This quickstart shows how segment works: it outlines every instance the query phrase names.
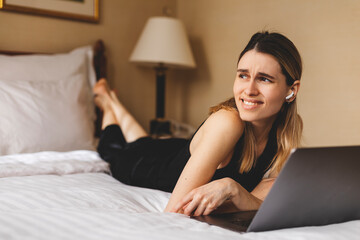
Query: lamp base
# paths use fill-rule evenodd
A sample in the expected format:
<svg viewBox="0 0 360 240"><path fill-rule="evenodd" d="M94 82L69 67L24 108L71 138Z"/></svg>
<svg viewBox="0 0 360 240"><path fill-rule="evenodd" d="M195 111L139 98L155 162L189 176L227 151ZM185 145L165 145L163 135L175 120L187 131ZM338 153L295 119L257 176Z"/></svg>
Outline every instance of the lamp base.
<svg viewBox="0 0 360 240"><path fill-rule="evenodd" d="M171 125L170 121L163 119L155 119L150 121L150 134L155 137L171 136Z"/></svg>

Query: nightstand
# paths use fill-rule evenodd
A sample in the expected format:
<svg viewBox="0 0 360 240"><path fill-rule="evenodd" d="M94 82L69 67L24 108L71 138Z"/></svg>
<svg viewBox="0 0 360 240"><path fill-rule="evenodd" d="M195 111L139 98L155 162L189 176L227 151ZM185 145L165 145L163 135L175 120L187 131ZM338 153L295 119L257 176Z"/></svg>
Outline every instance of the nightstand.
<svg viewBox="0 0 360 240"><path fill-rule="evenodd" d="M190 139L196 130L195 128L188 124L179 122L174 120L159 119L155 119L150 121L150 135L155 138L181 138Z"/></svg>

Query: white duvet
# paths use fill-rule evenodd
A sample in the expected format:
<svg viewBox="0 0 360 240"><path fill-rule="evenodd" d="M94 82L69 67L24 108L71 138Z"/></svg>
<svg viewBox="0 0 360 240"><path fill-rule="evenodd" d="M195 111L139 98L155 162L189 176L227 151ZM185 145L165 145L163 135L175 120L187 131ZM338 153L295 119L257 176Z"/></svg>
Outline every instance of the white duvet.
<svg viewBox="0 0 360 240"><path fill-rule="evenodd" d="M65 153L49 152L4 156L0 157L0 239L168 239L295 239L360 239L360 221L354 221L320 227L309 227L289 229L258 233L245 233L241 234L193 220L183 215L162 212L171 194L160 191L128 186L119 182L106 173L108 169L107 164L101 160L95 152L89 151L75 151Z"/></svg>

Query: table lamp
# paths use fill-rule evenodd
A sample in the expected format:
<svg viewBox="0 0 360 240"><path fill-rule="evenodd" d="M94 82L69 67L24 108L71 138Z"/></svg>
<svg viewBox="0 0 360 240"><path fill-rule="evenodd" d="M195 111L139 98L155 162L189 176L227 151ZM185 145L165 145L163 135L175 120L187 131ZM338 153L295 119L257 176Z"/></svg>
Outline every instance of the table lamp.
<svg viewBox="0 0 360 240"><path fill-rule="evenodd" d="M193 68L196 66L185 30L184 26L179 19L163 16L165 17L151 17L147 22L133 52L130 57L130 61L140 65L154 67L156 74L156 118L150 122L150 134L157 136L166 135L170 134L170 122L165 119L165 90L166 70L172 68Z"/></svg>

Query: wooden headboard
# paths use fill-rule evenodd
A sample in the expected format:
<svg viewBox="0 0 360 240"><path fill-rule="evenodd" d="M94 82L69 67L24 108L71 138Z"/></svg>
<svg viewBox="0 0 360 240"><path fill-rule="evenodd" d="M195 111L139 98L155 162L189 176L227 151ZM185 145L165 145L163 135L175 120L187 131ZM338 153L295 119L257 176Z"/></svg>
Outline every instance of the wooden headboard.
<svg viewBox="0 0 360 240"><path fill-rule="evenodd" d="M102 40L98 40L95 44L93 50L94 48L94 58L93 62L96 74L96 79L98 80L102 78L107 78L107 72L106 70L107 62L105 54L105 48L104 44ZM102 121L102 113L99 108L96 107L95 112L96 110L95 130L95 135L96 137L100 137Z"/></svg>
<svg viewBox="0 0 360 240"><path fill-rule="evenodd" d="M106 78L107 76L106 65L105 46L102 40L97 40L94 45L93 48L94 52L94 56L93 63L96 74L96 79L98 80L102 78ZM98 137L100 136L101 128L102 113L101 112L97 107L96 110L95 131L95 136ZM18 51L4 50L0 50L0 54L10 55L12 56L19 55L23 55L38 54L35 52L26 52ZM52 54L50 53L40 53L43 54Z"/></svg>

